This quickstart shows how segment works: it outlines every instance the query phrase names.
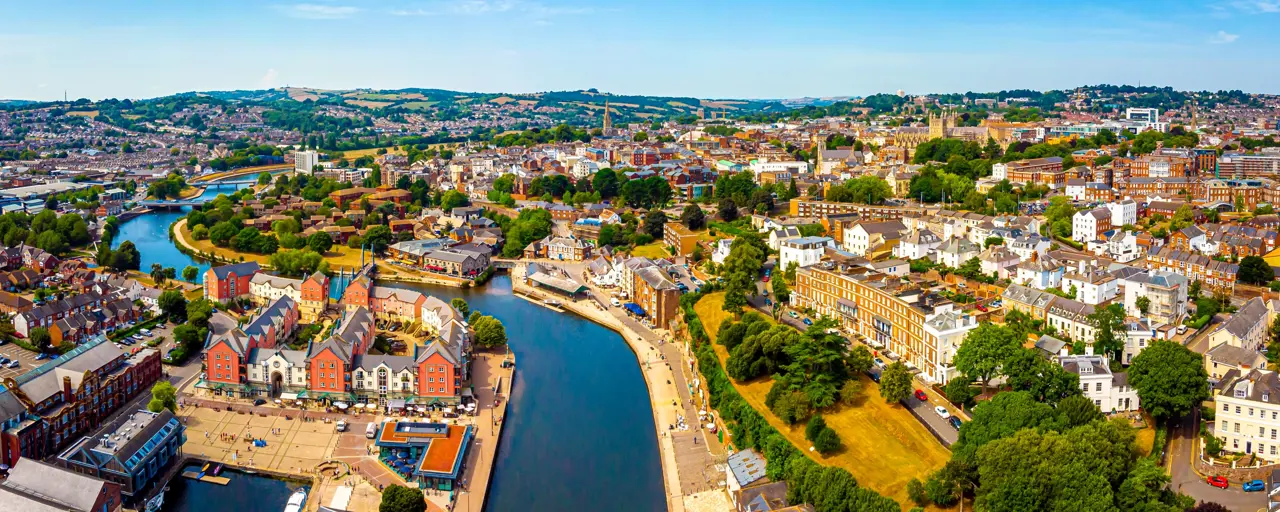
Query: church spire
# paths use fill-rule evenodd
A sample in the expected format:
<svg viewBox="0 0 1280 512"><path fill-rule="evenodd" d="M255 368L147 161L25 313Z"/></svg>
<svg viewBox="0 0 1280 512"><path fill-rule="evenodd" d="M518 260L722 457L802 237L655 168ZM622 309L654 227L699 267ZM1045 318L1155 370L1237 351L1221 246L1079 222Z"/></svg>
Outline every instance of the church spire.
<svg viewBox="0 0 1280 512"><path fill-rule="evenodd" d="M607 131L611 129L612 127L610 116L608 99L606 99L605 103L603 121L603 130Z"/></svg>

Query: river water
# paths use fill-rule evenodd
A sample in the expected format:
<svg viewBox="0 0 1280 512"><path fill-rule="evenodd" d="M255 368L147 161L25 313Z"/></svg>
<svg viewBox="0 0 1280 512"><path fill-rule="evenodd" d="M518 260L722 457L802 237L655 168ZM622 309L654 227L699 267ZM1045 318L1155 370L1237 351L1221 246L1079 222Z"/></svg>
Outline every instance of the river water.
<svg viewBox="0 0 1280 512"><path fill-rule="evenodd" d="M501 274L481 289L464 289L395 283L391 286L414 289L448 300L458 296L467 300L471 308L499 318L506 326L509 344L518 359L515 380L486 508L490 511L653 511L666 509L654 420L645 383L635 357L619 334L577 316L555 312L512 295L510 277Z"/></svg>
<svg viewBox="0 0 1280 512"><path fill-rule="evenodd" d="M665 510L665 493L652 411L644 381L634 355L617 333L573 315L557 313L512 295L510 278L501 274L479 290L404 284L393 285L416 289L448 300L460 296L473 308L502 319L519 365L490 489L487 511L555 511L572 510L647 511ZM166 511L201 512L205 510L279 511L290 492L283 482L237 474L251 489L229 494L230 488L206 489L210 485L175 481ZM153 262L180 271L189 264L199 267L201 276L210 265L181 253L168 239L168 226L186 212L153 212L123 223L114 245L131 239L141 252L141 268L145 273ZM208 191L214 198L221 191Z"/></svg>
<svg viewBox="0 0 1280 512"><path fill-rule="evenodd" d="M165 505L160 509L164 512L277 512L283 510L288 498L297 488L306 486L258 475L253 475L227 470L219 475L231 478L227 486L195 481L178 475L171 482L165 496ZM201 466L188 466L183 471L199 471Z"/></svg>

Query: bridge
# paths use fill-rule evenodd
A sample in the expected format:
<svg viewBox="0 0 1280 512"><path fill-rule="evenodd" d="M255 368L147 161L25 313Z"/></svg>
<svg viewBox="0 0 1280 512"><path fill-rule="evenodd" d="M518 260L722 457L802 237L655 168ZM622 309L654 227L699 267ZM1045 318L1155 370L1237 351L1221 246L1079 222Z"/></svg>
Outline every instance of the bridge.
<svg viewBox="0 0 1280 512"><path fill-rule="evenodd" d="M137 203L139 205L152 210L159 209L202 206L207 200L198 199L178 200L144 200Z"/></svg>
<svg viewBox="0 0 1280 512"><path fill-rule="evenodd" d="M492 258L491 262L494 268L501 269L510 269L517 268L521 263L519 260L498 258Z"/></svg>
<svg viewBox="0 0 1280 512"><path fill-rule="evenodd" d="M206 182L197 185L206 188L218 188L226 186L253 185L258 183L258 179L249 179L245 180L229 180Z"/></svg>

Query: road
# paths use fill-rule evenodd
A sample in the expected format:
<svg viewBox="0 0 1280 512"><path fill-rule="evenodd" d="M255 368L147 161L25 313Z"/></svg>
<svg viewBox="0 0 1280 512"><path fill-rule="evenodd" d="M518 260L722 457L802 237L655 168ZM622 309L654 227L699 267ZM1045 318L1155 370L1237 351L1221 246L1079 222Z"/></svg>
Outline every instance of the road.
<svg viewBox="0 0 1280 512"><path fill-rule="evenodd" d="M935 406L943 406L953 415L957 415L957 410L952 404L926 384L915 378L914 388L925 390L928 397L928 401L921 401L913 397L908 398L902 403L913 411L918 419L938 435L944 445L949 447L958 440L958 430L951 426L948 420L942 418L935 411ZM759 312L767 316L771 315L772 307L765 304L766 295L762 294L768 283L757 282L761 293L755 297L749 298L749 304ZM803 323L803 315L793 319L787 313L779 314L779 320L783 323L802 331L806 330L808 326ZM872 353L877 353L875 348L868 346ZM849 340L850 346L860 342ZM878 385L873 383L875 387L875 393L878 394Z"/></svg>
<svg viewBox="0 0 1280 512"><path fill-rule="evenodd" d="M1245 493L1241 488L1242 482L1232 481L1230 489L1221 489L1209 485L1204 478L1195 471L1192 464L1193 451L1196 443L1198 418L1191 414L1182 420L1172 433L1168 466L1171 472L1171 488L1202 502L1210 501L1218 503L1233 511L1248 512L1265 509L1267 502L1265 492Z"/></svg>

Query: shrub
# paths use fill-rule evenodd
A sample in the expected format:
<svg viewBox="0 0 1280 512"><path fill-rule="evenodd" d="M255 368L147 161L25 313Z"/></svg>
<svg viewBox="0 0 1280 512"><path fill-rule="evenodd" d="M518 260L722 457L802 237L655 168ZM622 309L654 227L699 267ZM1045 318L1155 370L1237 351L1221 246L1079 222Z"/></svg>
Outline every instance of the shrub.
<svg viewBox="0 0 1280 512"><path fill-rule="evenodd" d="M816 450L824 456L833 453L841 448L842 443L837 433L829 427L824 427L817 435L813 442Z"/></svg>
<svg viewBox="0 0 1280 512"><path fill-rule="evenodd" d="M805 438L810 441L814 441L818 435L822 430L827 428L824 418L820 415L814 415L808 422L805 432Z"/></svg>
<svg viewBox="0 0 1280 512"><path fill-rule="evenodd" d="M907 485L908 496L910 500L920 506L924 506L929 504L928 496L927 496L923 482L916 478L912 478Z"/></svg>

